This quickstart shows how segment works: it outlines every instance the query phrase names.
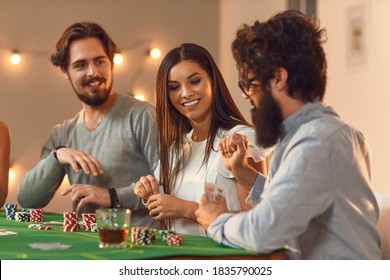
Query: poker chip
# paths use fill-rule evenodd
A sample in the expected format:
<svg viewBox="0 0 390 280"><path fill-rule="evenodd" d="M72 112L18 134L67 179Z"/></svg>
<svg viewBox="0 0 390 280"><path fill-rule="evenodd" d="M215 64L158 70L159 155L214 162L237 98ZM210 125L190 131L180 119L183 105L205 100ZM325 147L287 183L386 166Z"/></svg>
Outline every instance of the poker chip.
<svg viewBox="0 0 390 280"><path fill-rule="evenodd" d="M27 228L37 228L44 225L40 224L31 224L27 226L29 227Z"/></svg>
<svg viewBox="0 0 390 280"><path fill-rule="evenodd" d="M67 224L65 225L64 223L63 230L65 232L77 232L78 230L78 224Z"/></svg>
<svg viewBox="0 0 390 280"><path fill-rule="evenodd" d="M151 245L153 240L154 230L152 229L146 228L142 228L144 229L139 229L137 235L137 239L136 244L141 245Z"/></svg>
<svg viewBox="0 0 390 280"><path fill-rule="evenodd" d="M183 236L180 234L170 234L168 235L167 236L167 244L170 246L176 245L177 246L184 244Z"/></svg>
<svg viewBox="0 0 390 280"><path fill-rule="evenodd" d="M64 219L72 218L73 219L78 219L78 212L64 212L63 215Z"/></svg>
<svg viewBox="0 0 390 280"><path fill-rule="evenodd" d="M4 207L6 215L6 219L11 220L15 220L15 214L17 211L17 205L15 204L5 204Z"/></svg>
<svg viewBox="0 0 390 280"><path fill-rule="evenodd" d="M79 227L78 218L78 212L64 212L63 215L64 219L63 224L63 231L66 232L74 232L78 231Z"/></svg>
<svg viewBox="0 0 390 280"><path fill-rule="evenodd" d="M29 213L25 212L16 212L15 215L15 220L19 222L28 222L30 221L30 217Z"/></svg>
<svg viewBox="0 0 390 280"><path fill-rule="evenodd" d="M82 229L91 231L91 228L92 224L96 223L96 217L95 213L83 213L82 216Z"/></svg>
<svg viewBox="0 0 390 280"><path fill-rule="evenodd" d="M36 228L39 230L52 230L52 227L50 226L40 226Z"/></svg>
<svg viewBox="0 0 390 280"><path fill-rule="evenodd" d="M91 223L90 227L91 225L91 230L89 231L94 232L98 232L98 230L97 223Z"/></svg>
<svg viewBox="0 0 390 280"><path fill-rule="evenodd" d="M160 230L159 232L161 236L161 240L164 241L168 240L167 239L167 235L176 233L172 230Z"/></svg>
<svg viewBox="0 0 390 280"><path fill-rule="evenodd" d="M141 229L147 228L148 227L140 226L135 226L131 228L131 242L136 243L137 243L138 235L138 231Z"/></svg>
<svg viewBox="0 0 390 280"><path fill-rule="evenodd" d="M138 245L151 245L156 238L156 230L154 229L142 226L137 226L139 227L133 227L131 230L131 242L135 243Z"/></svg>
<svg viewBox="0 0 390 280"><path fill-rule="evenodd" d="M30 218L30 222L42 222L44 221L44 217L43 210L41 209L31 209L29 210Z"/></svg>

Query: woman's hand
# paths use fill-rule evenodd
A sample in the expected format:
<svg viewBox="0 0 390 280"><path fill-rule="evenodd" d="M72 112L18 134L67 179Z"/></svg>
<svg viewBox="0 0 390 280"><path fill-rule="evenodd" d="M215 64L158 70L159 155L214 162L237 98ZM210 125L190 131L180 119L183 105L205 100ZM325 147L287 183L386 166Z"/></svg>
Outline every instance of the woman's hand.
<svg viewBox="0 0 390 280"><path fill-rule="evenodd" d="M158 221L168 219L174 220L180 218L186 218L191 220L196 221L195 211L198 207L198 204L196 202L183 200L174 196L166 194L157 194L149 197L147 202L149 211L149 215L154 217L154 219Z"/></svg>
<svg viewBox="0 0 390 280"><path fill-rule="evenodd" d="M134 193L139 197L145 201L147 201L151 195L158 194L158 186L157 181L154 176L150 175L146 175L148 176L142 176L136 184L135 188L134 189Z"/></svg>

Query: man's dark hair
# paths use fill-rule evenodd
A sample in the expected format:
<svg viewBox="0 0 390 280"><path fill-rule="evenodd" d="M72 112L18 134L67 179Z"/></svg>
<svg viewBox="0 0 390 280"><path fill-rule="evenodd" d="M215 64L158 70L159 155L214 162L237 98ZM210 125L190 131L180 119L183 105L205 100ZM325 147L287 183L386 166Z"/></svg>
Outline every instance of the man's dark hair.
<svg viewBox="0 0 390 280"><path fill-rule="evenodd" d="M327 67L325 54L321 44L326 40L322 38L325 34L325 30L319 28L318 22L295 10L290 10L277 14L266 22L256 21L252 26L246 25L237 31L236 38L232 45L233 56L236 60L241 79L247 81L249 72L253 73L254 77L265 87L269 84L269 80L273 78L275 73L278 68L283 68L287 70L288 74L288 93L291 97L305 101L323 100L327 78L326 73Z"/></svg>
<svg viewBox="0 0 390 280"><path fill-rule="evenodd" d="M95 23L89 22L80 22L72 25L66 29L61 37L56 44L56 52L50 58L53 65L60 67L63 71L67 71L69 60L69 48L71 44L74 40L84 39L94 37L100 40L104 48L105 52L111 61L112 63L115 54L117 51L117 47L116 45L104 29L99 25Z"/></svg>

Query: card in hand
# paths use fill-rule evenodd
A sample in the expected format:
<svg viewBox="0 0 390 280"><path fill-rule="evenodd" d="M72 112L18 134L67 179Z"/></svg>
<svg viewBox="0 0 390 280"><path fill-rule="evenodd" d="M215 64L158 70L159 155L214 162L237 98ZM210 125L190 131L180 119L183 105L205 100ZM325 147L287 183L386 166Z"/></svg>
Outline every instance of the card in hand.
<svg viewBox="0 0 390 280"><path fill-rule="evenodd" d="M219 188L212 183L205 183L205 192L209 202L221 202L223 199L224 201L224 193L223 189Z"/></svg>

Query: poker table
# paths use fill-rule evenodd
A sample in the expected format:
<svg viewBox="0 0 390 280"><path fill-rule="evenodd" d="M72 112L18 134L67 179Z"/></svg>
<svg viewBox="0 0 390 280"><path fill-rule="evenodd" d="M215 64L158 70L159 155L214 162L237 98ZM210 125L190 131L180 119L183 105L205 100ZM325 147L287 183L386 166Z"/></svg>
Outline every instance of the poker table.
<svg viewBox="0 0 390 280"><path fill-rule="evenodd" d="M184 244L177 246L170 246L163 242L157 233L157 239L151 245L140 245L130 242L130 238L128 238L128 247L123 249L102 249L98 247L98 233L82 230L81 229L77 232L64 232L62 226L58 225L52 225L52 230L40 230L33 228L28 228L29 222L21 222L5 219L5 211L0 211L0 229L17 233L16 235L0 236L0 260L16 260L20 259L35 260L101 260L156 259L285 259L283 250L277 251L270 254L257 254L241 249L237 249L231 248L218 244L210 238L192 235L183 235L184 240ZM49 250L45 251L31 248L27 244L40 243L56 243L56 241L73 247L63 250ZM62 214L44 212L44 222L56 221L63 222Z"/></svg>

